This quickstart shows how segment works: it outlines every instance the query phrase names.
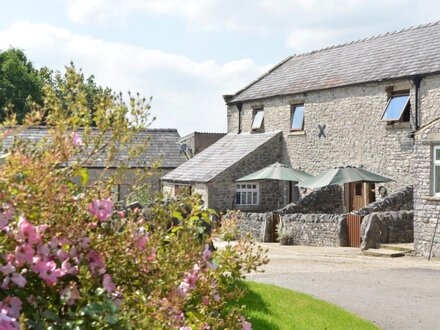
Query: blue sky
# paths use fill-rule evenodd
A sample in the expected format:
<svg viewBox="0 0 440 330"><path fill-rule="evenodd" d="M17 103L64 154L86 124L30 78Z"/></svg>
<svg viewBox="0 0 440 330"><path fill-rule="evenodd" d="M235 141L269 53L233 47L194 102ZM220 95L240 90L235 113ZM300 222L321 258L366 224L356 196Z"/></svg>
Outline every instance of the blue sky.
<svg viewBox="0 0 440 330"><path fill-rule="evenodd" d="M152 114L157 117L154 127L176 127L182 135L195 131L226 131L226 109L221 96L238 90L287 56L434 21L440 20L440 1L380 0L196 0L22 0L10 1L0 0L0 50L11 46L22 48L37 67L46 65L57 70L72 61L87 74L94 74L98 83L122 91L138 91L145 97L153 96Z"/></svg>

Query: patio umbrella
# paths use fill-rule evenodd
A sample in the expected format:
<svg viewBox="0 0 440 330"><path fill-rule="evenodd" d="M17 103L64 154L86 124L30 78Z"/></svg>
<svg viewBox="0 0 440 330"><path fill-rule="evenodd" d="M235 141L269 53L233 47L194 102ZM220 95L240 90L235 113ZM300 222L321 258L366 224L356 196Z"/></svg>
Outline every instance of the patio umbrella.
<svg viewBox="0 0 440 330"><path fill-rule="evenodd" d="M238 179L237 182L264 180L268 179L275 180L289 181L300 182L311 178L312 176L305 172L291 168L286 165L277 162L275 163L255 172Z"/></svg>
<svg viewBox="0 0 440 330"><path fill-rule="evenodd" d="M366 170L361 167L352 167L348 166L346 167L341 167L327 170L320 174L305 181L299 183L297 186L307 188L318 188L330 185L343 184L353 182L364 182L371 183L386 182L395 181L391 179L371 172Z"/></svg>

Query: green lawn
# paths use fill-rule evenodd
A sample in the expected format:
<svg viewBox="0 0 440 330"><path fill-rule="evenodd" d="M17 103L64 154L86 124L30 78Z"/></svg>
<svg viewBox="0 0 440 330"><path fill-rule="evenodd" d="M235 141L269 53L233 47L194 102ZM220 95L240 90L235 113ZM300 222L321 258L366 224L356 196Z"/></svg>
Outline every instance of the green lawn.
<svg viewBox="0 0 440 330"><path fill-rule="evenodd" d="M239 303L247 306L244 313L246 318L251 321L253 330L263 330L306 329L374 329L378 329L374 324L329 303L310 297L310 296L275 286L251 282L246 282L249 292ZM350 299L349 292L346 299Z"/></svg>

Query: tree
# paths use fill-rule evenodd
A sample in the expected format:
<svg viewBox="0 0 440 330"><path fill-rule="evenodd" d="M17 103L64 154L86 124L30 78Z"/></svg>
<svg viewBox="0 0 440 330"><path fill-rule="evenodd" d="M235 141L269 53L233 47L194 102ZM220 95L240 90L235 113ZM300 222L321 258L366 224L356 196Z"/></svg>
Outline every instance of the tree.
<svg viewBox="0 0 440 330"><path fill-rule="evenodd" d="M24 117L30 110L30 105L29 98L38 103L42 103L42 88L43 84L39 72L35 69L22 50L13 48L0 52L0 121L4 121L7 106L12 105L12 111L16 114L18 123L21 123Z"/></svg>

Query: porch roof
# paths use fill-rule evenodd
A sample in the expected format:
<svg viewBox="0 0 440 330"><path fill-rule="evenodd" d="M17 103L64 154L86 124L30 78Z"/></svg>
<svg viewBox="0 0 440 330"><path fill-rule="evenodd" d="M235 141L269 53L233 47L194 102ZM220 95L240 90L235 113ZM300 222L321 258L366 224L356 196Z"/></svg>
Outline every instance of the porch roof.
<svg viewBox="0 0 440 330"><path fill-rule="evenodd" d="M183 182L192 182L205 183L210 181L227 169L281 133L280 131L255 134L228 134L206 149L174 170L162 177L162 181Z"/></svg>

